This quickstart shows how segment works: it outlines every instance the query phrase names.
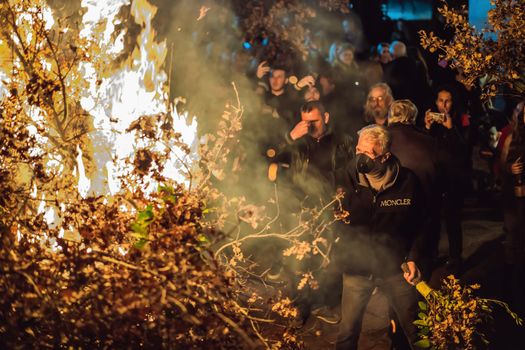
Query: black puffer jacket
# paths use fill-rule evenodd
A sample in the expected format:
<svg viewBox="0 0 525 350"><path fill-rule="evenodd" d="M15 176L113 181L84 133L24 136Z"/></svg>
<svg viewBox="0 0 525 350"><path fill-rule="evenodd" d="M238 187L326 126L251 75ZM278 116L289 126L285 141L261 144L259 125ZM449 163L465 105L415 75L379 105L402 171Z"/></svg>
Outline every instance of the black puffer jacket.
<svg viewBox="0 0 525 350"><path fill-rule="evenodd" d="M401 272L400 265L406 260L418 262L421 258L422 250L424 246L423 230L426 210L420 183L412 171L399 165L399 161L394 156L391 161L395 163L397 174L394 182L378 193L369 187L359 183L354 161L350 165L345 172L338 174L337 180L339 185L345 192L342 208L349 212L349 224L339 223L336 229L339 236L339 240L334 250L336 264L343 272L361 275L390 276Z"/></svg>

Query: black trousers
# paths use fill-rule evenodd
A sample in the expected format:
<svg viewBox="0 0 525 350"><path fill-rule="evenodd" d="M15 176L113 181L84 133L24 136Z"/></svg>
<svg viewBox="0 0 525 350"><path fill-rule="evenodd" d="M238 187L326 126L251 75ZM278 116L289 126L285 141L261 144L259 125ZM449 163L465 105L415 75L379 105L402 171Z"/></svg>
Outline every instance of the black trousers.
<svg viewBox="0 0 525 350"><path fill-rule="evenodd" d="M444 214L446 229L449 245L449 260L460 260L463 248L463 233L461 224L462 220L462 212L464 201L464 189L458 186L453 186L450 190L445 193L443 201Z"/></svg>
<svg viewBox="0 0 525 350"><path fill-rule="evenodd" d="M366 306L369 301L373 291L376 286L383 292L396 315L412 349L414 349L413 345L417 340L417 328L412 322L416 320L418 311L417 298L417 293L414 287L407 283L401 274L397 274L391 277L383 278L368 277L355 275L343 274L343 291L341 303L341 321L337 338L336 349L341 350L357 349L359 335L361 331L361 324Z"/></svg>

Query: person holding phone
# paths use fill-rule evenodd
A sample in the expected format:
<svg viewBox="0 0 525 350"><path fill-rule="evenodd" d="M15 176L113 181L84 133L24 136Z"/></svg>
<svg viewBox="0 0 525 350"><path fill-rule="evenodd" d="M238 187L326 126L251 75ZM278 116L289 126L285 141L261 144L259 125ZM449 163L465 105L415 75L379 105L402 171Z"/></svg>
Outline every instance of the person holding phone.
<svg viewBox="0 0 525 350"><path fill-rule="evenodd" d="M461 223L464 197L470 185L471 153L468 148L467 141L470 127L469 118L462 110L461 104L457 97L458 95L452 86L442 85L436 91L435 108L437 112L426 111L424 121L427 132L436 139L439 148L444 156L441 162L444 166L444 195L442 204L449 246L449 252L446 267L449 273L460 274L462 265L463 235Z"/></svg>

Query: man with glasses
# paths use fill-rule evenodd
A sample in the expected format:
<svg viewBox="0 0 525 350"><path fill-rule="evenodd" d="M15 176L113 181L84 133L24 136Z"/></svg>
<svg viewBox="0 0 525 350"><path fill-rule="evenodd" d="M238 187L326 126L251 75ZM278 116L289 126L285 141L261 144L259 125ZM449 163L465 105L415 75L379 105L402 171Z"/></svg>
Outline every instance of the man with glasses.
<svg viewBox="0 0 525 350"><path fill-rule="evenodd" d="M387 84L383 83L378 83L373 85L369 91L365 106L364 107L364 119L367 124L373 124L386 126L388 117L388 112L390 105L393 101L392 92L390 88Z"/></svg>

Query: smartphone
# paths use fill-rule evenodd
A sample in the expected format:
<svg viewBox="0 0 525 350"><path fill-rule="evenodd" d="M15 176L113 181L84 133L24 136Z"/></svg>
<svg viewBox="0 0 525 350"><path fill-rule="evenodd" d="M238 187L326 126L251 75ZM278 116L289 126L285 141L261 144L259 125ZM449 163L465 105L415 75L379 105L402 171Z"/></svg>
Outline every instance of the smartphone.
<svg viewBox="0 0 525 350"><path fill-rule="evenodd" d="M429 113L429 114L434 122L441 123L443 123L445 120L445 115L444 113L430 112Z"/></svg>

